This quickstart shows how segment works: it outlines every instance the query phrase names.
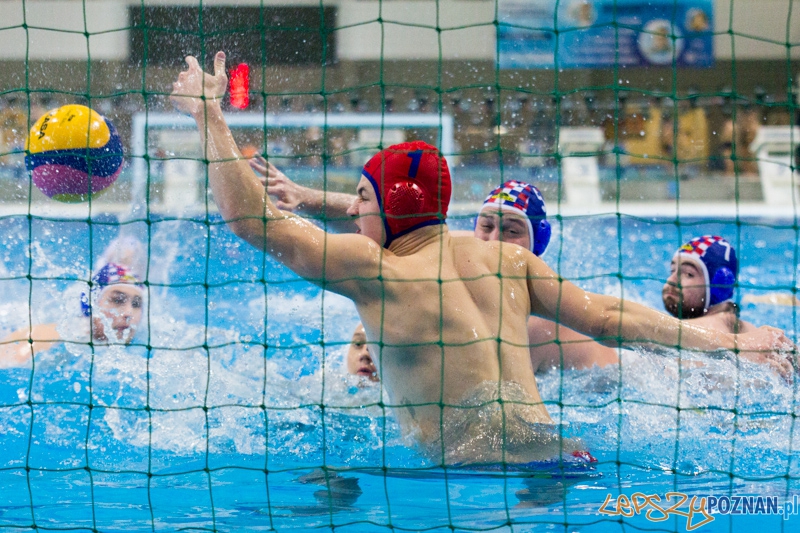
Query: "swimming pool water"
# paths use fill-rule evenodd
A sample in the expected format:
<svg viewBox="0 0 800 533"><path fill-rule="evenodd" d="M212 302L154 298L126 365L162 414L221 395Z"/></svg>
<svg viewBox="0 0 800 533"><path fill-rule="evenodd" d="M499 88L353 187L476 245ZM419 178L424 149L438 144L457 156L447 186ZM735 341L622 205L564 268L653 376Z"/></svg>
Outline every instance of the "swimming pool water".
<svg viewBox="0 0 800 533"><path fill-rule="evenodd" d="M60 322L75 338L37 357L35 369L0 369L0 529L27 527L108 531L239 530L318 531L434 530L563 531L686 530L686 519L677 515L658 523L638 517L607 516L597 512L607 495L679 492L690 494L777 496L783 501L800 492L796 419L798 413L797 386L763 369L723 355L712 357L666 350L625 351L621 367L544 374L538 384L551 413L567 434L581 437L599 461L594 469L518 473L441 471L413 450L380 404L382 391L346 374L341 359L358 318L350 301L319 290L235 238L219 221L157 219L120 224L113 218L73 221L12 217L0 220L0 336L33 322ZM637 220L629 218L593 217L554 220L554 237L544 259L564 276L589 289L660 307L660 290L675 247L697 234L723 235L737 246L741 268L739 296L779 291L788 294L797 284L797 231L791 224ZM130 347L85 345L75 324L80 290L100 252L122 229L149 243L149 322ZM800 516L718 514L700 531L797 530ZM798 322L795 307L744 303L743 319L782 327L794 339ZM695 369L688 360L700 360L704 365Z"/></svg>

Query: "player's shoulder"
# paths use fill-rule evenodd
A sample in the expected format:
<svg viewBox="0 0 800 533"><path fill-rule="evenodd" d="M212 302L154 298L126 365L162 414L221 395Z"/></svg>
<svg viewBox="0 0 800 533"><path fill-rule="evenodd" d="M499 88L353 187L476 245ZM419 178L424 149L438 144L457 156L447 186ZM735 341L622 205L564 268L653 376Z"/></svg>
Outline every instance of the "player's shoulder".
<svg viewBox="0 0 800 533"><path fill-rule="evenodd" d="M452 239L453 245L459 256L471 261L484 263L493 267L502 265L502 270L511 274L508 270L518 271L527 270L531 261L535 262L537 258L528 250L518 245L499 241L484 241L474 237L456 237Z"/></svg>
<svg viewBox="0 0 800 533"><path fill-rule="evenodd" d="M737 318L733 313L727 312L720 312L716 313L710 314L697 318L689 319L690 322L708 329L730 333L734 332L735 324Z"/></svg>
<svg viewBox="0 0 800 533"><path fill-rule="evenodd" d="M739 318L739 307L733 302L727 301L718 304L711 307L706 315L698 320L705 320L709 326L715 329L732 333L739 332L741 325Z"/></svg>

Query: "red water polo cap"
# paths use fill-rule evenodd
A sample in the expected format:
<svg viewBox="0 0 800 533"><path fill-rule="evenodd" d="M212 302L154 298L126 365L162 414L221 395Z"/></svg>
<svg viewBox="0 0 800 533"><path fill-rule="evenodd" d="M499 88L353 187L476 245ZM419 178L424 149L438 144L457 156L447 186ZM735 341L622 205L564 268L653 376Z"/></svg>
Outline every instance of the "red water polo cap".
<svg viewBox="0 0 800 533"><path fill-rule="evenodd" d="M383 216L386 235L384 247L388 248L395 239L421 227L445 223L452 188L450 173L447 163L436 147L421 141L413 141L390 146L378 153L369 160L362 172L374 187Z"/></svg>

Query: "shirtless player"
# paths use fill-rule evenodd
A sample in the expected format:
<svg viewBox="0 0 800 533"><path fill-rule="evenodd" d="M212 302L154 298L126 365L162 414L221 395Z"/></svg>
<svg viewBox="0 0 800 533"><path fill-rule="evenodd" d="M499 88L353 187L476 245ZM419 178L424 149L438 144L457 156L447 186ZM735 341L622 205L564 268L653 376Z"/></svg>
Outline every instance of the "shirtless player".
<svg viewBox="0 0 800 533"><path fill-rule="evenodd" d="M708 328L730 333L743 333L754 330L755 326L739 319L737 306L731 301L738 272L738 264L735 251L726 240L715 236L705 236L694 239L680 248L673 257L670 275L665 284L662 293L665 310L675 317L688 320ZM473 236L486 241L500 241L528 248L538 257L546 250L550 239L550 226L546 219L546 206L539 190L530 184L510 179L490 192L481 208L473 231L450 231L451 236ZM588 337L547 319L531 316L528 321L531 362L535 373L557 368L578 369L619 364L618 350L600 344ZM275 196L283 209L300 212L315 217L321 217L324 209L329 227L350 230L341 223L355 196L342 193L330 193L305 187L295 183L260 156L250 160L250 164L267 188L268 193ZM783 376L790 376L793 372L790 359L770 357L763 354L749 353L742 356L756 363L766 363Z"/></svg>
<svg viewBox="0 0 800 533"><path fill-rule="evenodd" d="M356 190L357 198L349 210L358 229L356 234L329 234L304 219L277 209L237 148L219 105L227 85L224 52L215 56L214 75L205 74L194 57L187 57L188 67L173 85L172 104L196 119L209 167L209 181L219 210L233 232L257 248L262 249L302 277L354 301L372 347L388 399L405 434L414 438L431 460L442 465L481 462L527 463L578 450L547 428L551 420L539 396L528 353L527 316L534 314L558 321L591 337L653 343L702 350L790 350L789 341L775 328L760 328L751 333L738 335L716 332L686 323L640 305L604 295L590 294L563 280L531 252L520 247L449 235L445 222L451 187L448 165L435 148L420 141L393 146L375 155L366 165ZM476 416L488 408L491 416Z"/></svg>

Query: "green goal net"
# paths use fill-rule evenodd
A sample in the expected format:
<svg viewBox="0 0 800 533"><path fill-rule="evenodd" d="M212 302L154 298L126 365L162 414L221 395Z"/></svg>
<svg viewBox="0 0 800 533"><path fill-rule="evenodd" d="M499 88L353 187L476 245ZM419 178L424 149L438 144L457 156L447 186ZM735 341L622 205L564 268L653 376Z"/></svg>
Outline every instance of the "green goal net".
<svg viewBox="0 0 800 533"><path fill-rule="evenodd" d="M319 0L276 1L0 0L0 323L0 530L87 531L535 531L689 531L796 530L800 512L797 355L793 349L744 356L736 350L696 351L682 345L622 345L622 331L601 332L598 344L561 326L561 293L535 307L554 308L555 322L532 317L527 341L507 338L521 276L497 272L463 276L408 272L401 292L382 274L345 281L364 289L385 280L386 301L370 307L384 318L361 331L355 307L325 274L306 280L286 267L285 252L265 253L232 234L210 189L220 160L234 168L192 118L176 111L169 98L190 54L210 73L216 51L227 52L227 90L219 105L243 158L253 162L253 183L273 164L273 201L337 236L356 230L348 205L370 157L391 145L420 140L436 147L447 160L453 181L447 227L462 236L519 243L535 252L561 282L679 316L726 334L773 325L794 342L798 326L798 186L800 155L800 8L796 0ZM420 316L430 296L443 310L431 338L428 322L402 336L409 356L396 363L398 328ZM463 309L448 297L448 285L482 283L491 278L499 290ZM457 340L447 337L456 323L476 321L487 312L501 324L489 333L469 326ZM392 315L387 308L416 292L420 309ZM677 251L688 242L695 271L686 272ZM487 343L496 346L492 362L475 356ZM322 236L323 256L342 257L327 244L341 242ZM703 299L699 311L688 303L690 288ZM715 245L725 259L698 259ZM492 248L508 260L512 243ZM254 219L265 228L277 221L261 215ZM474 378L491 366L495 380Z"/></svg>

